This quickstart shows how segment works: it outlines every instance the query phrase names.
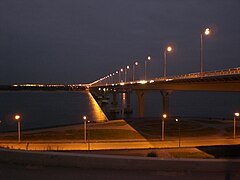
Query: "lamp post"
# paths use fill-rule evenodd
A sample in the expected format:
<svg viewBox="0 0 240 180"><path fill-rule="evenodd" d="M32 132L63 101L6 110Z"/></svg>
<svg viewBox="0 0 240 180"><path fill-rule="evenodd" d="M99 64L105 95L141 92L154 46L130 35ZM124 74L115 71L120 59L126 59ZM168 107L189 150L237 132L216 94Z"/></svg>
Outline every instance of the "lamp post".
<svg viewBox="0 0 240 180"><path fill-rule="evenodd" d="M115 73L112 73L112 84L114 84L115 80Z"/></svg>
<svg viewBox="0 0 240 180"><path fill-rule="evenodd" d="M239 118L240 114L240 113L236 112L235 114L234 112L234 130L233 134L234 140L236 137L236 120L238 116Z"/></svg>
<svg viewBox="0 0 240 180"><path fill-rule="evenodd" d="M110 86L112 83L112 74L110 74L109 76L109 80L110 84L109 82Z"/></svg>
<svg viewBox="0 0 240 180"><path fill-rule="evenodd" d="M20 125L20 117L21 119L20 115L16 114L18 115L15 115L14 119L15 117L15 121L16 119L18 123L18 140L19 144L21 140Z"/></svg>
<svg viewBox="0 0 240 180"><path fill-rule="evenodd" d="M121 68L119 73L120 79L120 84L122 80L121 79L121 73L123 72L123 68Z"/></svg>
<svg viewBox="0 0 240 180"><path fill-rule="evenodd" d="M163 114L162 117L162 141L164 141L164 121L167 117L167 114Z"/></svg>
<svg viewBox="0 0 240 180"><path fill-rule="evenodd" d="M90 132L89 128L87 128L87 132L88 146L88 150L90 150ZM88 123L90 123L89 119L87 122Z"/></svg>
<svg viewBox="0 0 240 180"><path fill-rule="evenodd" d="M125 82L127 82L127 71L129 68L129 66L128 66L124 69L125 71Z"/></svg>
<svg viewBox="0 0 240 180"><path fill-rule="evenodd" d="M116 71L116 74L118 74L118 81L120 84L120 75L119 71Z"/></svg>
<svg viewBox="0 0 240 180"><path fill-rule="evenodd" d="M178 124L178 130L179 144L179 148L180 146L180 123L179 119L175 119L175 120Z"/></svg>
<svg viewBox="0 0 240 180"><path fill-rule="evenodd" d="M207 35L206 36L210 34L210 29L208 28L206 28L203 33L202 31L200 34L200 74L202 77L203 69L203 35Z"/></svg>
<svg viewBox="0 0 240 180"><path fill-rule="evenodd" d="M87 138L86 134L87 126L86 125L87 121L87 117L85 116L83 116L84 124L84 142L85 144L87 139L86 136Z"/></svg>
<svg viewBox="0 0 240 180"><path fill-rule="evenodd" d="M164 73L164 79L166 79L166 66L167 56L167 52L171 52L172 51L172 47L170 46L168 46L164 51L164 71L163 69Z"/></svg>
<svg viewBox="0 0 240 180"><path fill-rule="evenodd" d="M132 70L133 75L132 79L134 82L135 78L135 66L139 65L138 64L138 62L135 62L133 65L133 72Z"/></svg>
<svg viewBox="0 0 240 180"><path fill-rule="evenodd" d="M151 56L148 56L146 60L145 58L145 64L144 75L145 81L147 78L147 61L150 61L151 60Z"/></svg>

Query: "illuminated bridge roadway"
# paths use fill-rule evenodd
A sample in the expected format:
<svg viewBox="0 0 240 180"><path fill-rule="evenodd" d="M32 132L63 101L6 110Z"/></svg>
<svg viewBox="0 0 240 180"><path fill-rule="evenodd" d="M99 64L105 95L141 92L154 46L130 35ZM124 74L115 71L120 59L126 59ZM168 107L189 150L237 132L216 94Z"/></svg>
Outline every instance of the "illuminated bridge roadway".
<svg viewBox="0 0 240 180"><path fill-rule="evenodd" d="M223 92L240 92L240 67L224 70L223 70L200 73L194 73L182 75L168 77L164 78L162 77L149 80L142 80L117 83L110 83L109 80L99 80L87 85L92 94L102 94L103 89L108 92L113 94L113 104L116 104L116 93L126 93L127 108L125 109L130 109L130 92L135 91L138 98L138 111L139 117L144 117L144 95L147 91L158 90L160 91L163 97L163 111L161 112L168 114L169 106L169 98L170 94L174 91L200 91Z"/></svg>

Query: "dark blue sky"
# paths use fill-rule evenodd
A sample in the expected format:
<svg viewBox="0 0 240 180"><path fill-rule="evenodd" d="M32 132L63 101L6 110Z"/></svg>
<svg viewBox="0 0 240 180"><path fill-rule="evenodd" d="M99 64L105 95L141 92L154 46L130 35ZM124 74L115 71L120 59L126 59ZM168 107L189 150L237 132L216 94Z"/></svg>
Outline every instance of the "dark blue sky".
<svg viewBox="0 0 240 180"><path fill-rule="evenodd" d="M169 42L174 46L174 52L168 56L168 74L173 75L199 71L199 34L205 27L210 26L214 31L211 36L204 39L204 70L208 71L236 67L240 66L240 0L234 0L180 0L131 0L125 1L118 0L0 0L0 84L25 83L87 83L95 80L122 67L132 63L137 59L142 66L144 59L148 54L152 54L152 60L149 64L149 76L153 77L162 76L162 50ZM137 72L143 74L141 66Z"/></svg>

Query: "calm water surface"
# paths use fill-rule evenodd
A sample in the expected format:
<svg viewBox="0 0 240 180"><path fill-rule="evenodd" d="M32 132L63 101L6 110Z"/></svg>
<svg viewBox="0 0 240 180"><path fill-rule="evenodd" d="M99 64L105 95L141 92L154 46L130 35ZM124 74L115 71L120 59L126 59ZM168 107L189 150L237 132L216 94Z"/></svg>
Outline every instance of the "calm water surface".
<svg viewBox="0 0 240 180"><path fill-rule="evenodd" d="M49 127L69 124L82 123L82 116L86 114L89 120L102 121L107 119L101 109L91 95L85 92L29 92L0 92L0 132L7 131L16 131L17 125L16 121L13 118L14 114L18 113L22 116L21 123L22 129L27 129ZM240 93L220 93L198 92L173 92L170 98L170 114L173 116L183 116L206 117L232 118L233 113L240 110ZM158 92L147 92L145 98L145 117L159 117L162 112L162 98L161 93L157 91ZM125 115L125 117L137 117L137 97L133 91L131 98L131 102L133 110L133 113L129 115ZM121 114L117 114L114 118L122 118ZM118 102L121 102L119 95Z"/></svg>
<svg viewBox="0 0 240 180"><path fill-rule="evenodd" d="M107 119L103 112L101 110L90 94L82 92L29 92L0 92L0 121L1 119L0 131L9 131L16 130L16 123L12 116L17 113L21 115L21 125L22 129L26 129L48 127L67 124L82 123L82 115L87 115L89 120L101 121Z"/></svg>

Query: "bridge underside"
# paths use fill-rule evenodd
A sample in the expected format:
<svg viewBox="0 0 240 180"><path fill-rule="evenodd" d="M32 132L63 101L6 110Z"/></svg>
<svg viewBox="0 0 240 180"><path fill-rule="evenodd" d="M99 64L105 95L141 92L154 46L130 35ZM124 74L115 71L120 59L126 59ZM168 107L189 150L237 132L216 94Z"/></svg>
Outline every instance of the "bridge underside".
<svg viewBox="0 0 240 180"><path fill-rule="evenodd" d="M123 85L113 85L97 86L90 88L96 90L99 88L107 88L109 93L110 92L124 93L128 92L135 91L138 97L138 106L139 116L142 117L144 116L144 95L146 91L156 90L161 91L163 98L163 113L168 114L169 106L169 97L172 91L197 91L220 92L240 92L240 75L229 76L207 77L202 78L180 79L175 79L159 80L152 82L147 82L143 84L137 82L133 83L126 83Z"/></svg>

